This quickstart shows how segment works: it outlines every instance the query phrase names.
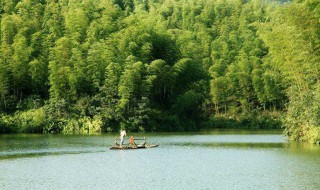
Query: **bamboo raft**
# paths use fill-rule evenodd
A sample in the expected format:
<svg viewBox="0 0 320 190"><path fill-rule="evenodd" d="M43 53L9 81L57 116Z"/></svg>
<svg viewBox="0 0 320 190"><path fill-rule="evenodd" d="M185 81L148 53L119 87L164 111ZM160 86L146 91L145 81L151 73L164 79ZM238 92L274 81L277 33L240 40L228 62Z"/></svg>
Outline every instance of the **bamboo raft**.
<svg viewBox="0 0 320 190"><path fill-rule="evenodd" d="M137 149L152 148L160 146L156 144L146 144L146 139L145 137L142 139L133 139L136 140L143 140L143 142L136 144L135 142L127 144L123 144L121 148L120 145L118 142L119 139L115 138L115 140L113 146L109 149L115 150L132 149Z"/></svg>

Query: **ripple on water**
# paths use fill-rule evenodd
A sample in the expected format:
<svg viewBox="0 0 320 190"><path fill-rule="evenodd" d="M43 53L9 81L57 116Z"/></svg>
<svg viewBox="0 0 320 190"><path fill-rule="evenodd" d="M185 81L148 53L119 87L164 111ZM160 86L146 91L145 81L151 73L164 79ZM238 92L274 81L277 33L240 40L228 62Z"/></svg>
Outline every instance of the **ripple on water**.
<svg viewBox="0 0 320 190"><path fill-rule="evenodd" d="M113 142L114 136L64 137L43 137L18 139L5 141L0 137L0 146L5 144L6 148L0 148L0 189L12 189L127 189L268 189L320 189L320 146L311 146L299 143L288 143L281 135L269 134L201 134L183 135L167 135L149 136L148 142L161 145L157 148L136 150L108 150ZM21 144L30 140L34 141L26 146Z"/></svg>

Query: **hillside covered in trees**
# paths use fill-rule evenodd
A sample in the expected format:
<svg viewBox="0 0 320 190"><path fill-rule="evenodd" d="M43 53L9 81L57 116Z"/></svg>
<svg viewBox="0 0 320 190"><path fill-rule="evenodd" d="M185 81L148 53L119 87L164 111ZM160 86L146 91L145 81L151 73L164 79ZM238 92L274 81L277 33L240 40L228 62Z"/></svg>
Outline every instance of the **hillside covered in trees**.
<svg viewBox="0 0 320 190"><path fill-rule="evenodd" d="M0 133L24 132L77 134L116 131L125 126L129 131L192 131L207 127L233 127L266 128L283 127L290 139L315 142L320 140L320 3L316 0L298 0L291 2L228 0L34 0L1 0L0 8Z"/></svg>

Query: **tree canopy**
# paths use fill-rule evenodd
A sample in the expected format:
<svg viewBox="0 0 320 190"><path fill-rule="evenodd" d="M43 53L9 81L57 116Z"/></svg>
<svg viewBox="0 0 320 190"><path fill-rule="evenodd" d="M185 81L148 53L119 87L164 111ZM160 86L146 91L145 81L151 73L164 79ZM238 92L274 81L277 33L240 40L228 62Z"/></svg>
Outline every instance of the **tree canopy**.
<svg viewBox="0 0 320 190"><path fill-rule="evenodd" d="M131 131L187 131L198 130L210 124L210 119L216 127L218 117L230 118L259 128L285 127L285 131L293 140L316 141L320 139L319 103L320 19L320 4L317 0L271 1L252 0L248 1L236 0L97 0L76 1L67 0L2 0L0 4L0 132L89 133L116 131L124 127Z"/></svg>

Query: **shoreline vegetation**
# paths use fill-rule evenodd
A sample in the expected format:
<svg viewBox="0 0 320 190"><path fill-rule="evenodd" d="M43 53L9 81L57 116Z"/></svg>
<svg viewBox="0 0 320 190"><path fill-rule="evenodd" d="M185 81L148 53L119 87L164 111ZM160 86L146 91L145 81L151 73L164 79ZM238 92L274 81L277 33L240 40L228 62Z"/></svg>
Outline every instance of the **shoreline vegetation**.
<svg viewBox="0 0 320 190"><path fill-rule="evenodd" d="M315 0L271 1L251 0L247 1L237 0L95 0L80 1L59 0L1 0L0 5L0 133L33 133L90 134L116 132L125 127L130 132L157 132L198 131L211 128L268 129L283 129L290 140L316 143L320 143L320 2Z"/></svg>

